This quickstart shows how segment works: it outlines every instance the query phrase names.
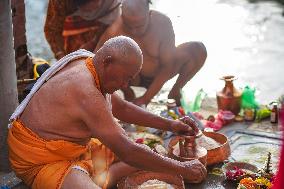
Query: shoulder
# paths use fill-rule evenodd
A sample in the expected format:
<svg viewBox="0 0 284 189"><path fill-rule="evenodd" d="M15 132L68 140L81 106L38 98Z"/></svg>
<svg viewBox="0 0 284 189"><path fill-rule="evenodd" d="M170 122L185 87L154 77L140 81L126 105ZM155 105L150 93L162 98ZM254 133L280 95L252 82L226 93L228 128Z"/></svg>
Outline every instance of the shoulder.
<svg viewBox="0 0 284 189"><path fill-rule="evenodd" d="M158 33L158 36L157 36L161 43L165 43L168 44L168 41L172 41L175 37L174 31L173 28L172 23L169 17L162 13L154 10L151 10L150 15L151 13L151 33L156 33L153 35L157 35Z"/></svg>
<svg viewBox="0 0 284 189"><path fill-rule="evenodd" d="M107 31L107 35L112 35L110 36L122 34L123 30L123 24L121 16L120 16L108 27Z"/></svg>
<svg viewBox="0 0 284 189"><path fill-rule="evenodd" d="M70 100L69 103L74 103L74 105L82 102L87 103L85 102L98 96L102 96L99 90L96 88L93 76L92 75L88 69L85 64L85 59L80 59L69 63L66 67L61 70L52 78L50 78L54 81L51 83L54 87L54 88L59 89L62 93L66 93L62 96L69 97L65 100ZM60 85L57 84L60 83ZM56 87L59 86L61 87Z"/></svg>
<svg viewBox="0 0 284 189"><path fill-rule="evenodd" d="M88 76L85 76L81 75L80 80L76 81L72 81L74 86L71 91L72 92L71 96L72 100L68 102L72 103L70 106L77 114L78 117L83 120L90 119L101 119L100 114L106 114L106 112L109 112L108 105L107 101L106 100L102 94L96 87L94 82L92 76L89 76L89 72L88 71L84 73Z"/></svg>
<svg viewBox="0 0 284 189"><path fill-rule="evenodd" d="M77 114L80 119L87 123L91 123L87 120L91 120L95 119L96 121L101 120L108 116L105 115L111 115L110 112L109 105L106 99L97 87L96 87L94 79L92 75L89 71L87 67L84 68L78 75L77 79L75 78L72 82L74 86L72 90L72 101L74 105L72 105L78 114ZM86 124L90 126L93 124Z"/></svg>
<svg viewBox="0 0 284 189"><path fill-rule="evenodd" d="M81 100L88 100L93 99L99 97L103 97L101 93L97 88L95 85L95 82L93 77L91 73L88 69L84 64L79 66L81 67L77 69L79 70L78 71L74 71L74 73L70 73L74 75L74 76L72 79L71 85L73 86L74 98L78 98Z"/></svg>
<svg viewBox="0 0 284 189"><path fill-rule="evenodd" d="M162 13L158 11L154 10L150 10L151 18L152 23L159 26L159 27L168 28L172 28L172 23L169 17Z"/></svg>

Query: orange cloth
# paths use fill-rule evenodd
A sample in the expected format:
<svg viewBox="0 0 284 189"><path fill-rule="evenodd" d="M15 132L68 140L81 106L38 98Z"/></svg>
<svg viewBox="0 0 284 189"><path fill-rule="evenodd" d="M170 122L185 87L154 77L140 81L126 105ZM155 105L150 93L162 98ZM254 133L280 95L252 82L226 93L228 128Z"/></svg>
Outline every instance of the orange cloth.
<svg viewBox="0 0 284 189"><path fill-rule="evenodd" d="M98 75L96 71L96 68L95 67L92 59L94 58L92 57L90 57L86 59L85 62L86 65L89 70L93 76L93 77L95 81L96 87L97 87L100 92L101 90L101 88L99 79Z"/></svg>
<svg viewBox="0 0 284 189"><path fill-rule="evenodd" d="M23 180L26 184L34 189L57 189L61 188L64 178L73 166L77 165L85 169L90 175L96 183L106 189L108 178L108 169L114 158L114 154L97 140L93 138L90 142L89 145L85 146L62 140L52 140L48 141L41 138L28 128L24 126L20 120L14 120L8 134L9 158L11 165L17 176ZM104 157L104 164L96 167L96 162L98 157ZM96 179L103 171L105 176L103 182L98 183ZM86 155L90 150L92 155Z"/></svg>

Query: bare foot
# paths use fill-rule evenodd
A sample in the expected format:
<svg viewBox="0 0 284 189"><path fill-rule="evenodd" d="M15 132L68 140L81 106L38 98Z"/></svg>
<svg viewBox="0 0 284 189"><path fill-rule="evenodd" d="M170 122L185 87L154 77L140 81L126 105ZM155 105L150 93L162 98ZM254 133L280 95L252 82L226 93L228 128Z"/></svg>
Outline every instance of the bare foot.
<svg viewBox="0 0 284 189"><path fill-rule="evenodd" d="M124 95L124 99L128 101L133 101L135 98L136 97L134 91L129 87L127 88L121 89Z"/></svg>

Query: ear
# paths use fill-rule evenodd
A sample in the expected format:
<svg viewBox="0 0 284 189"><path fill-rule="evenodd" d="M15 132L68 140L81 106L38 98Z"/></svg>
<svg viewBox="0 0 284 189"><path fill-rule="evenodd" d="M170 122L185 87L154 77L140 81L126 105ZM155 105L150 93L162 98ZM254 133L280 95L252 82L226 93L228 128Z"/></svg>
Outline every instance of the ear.
<svg viewBox="0 0 284 189"><path fill-rule="evenodd" d="M109 66L112 62L113 60L112 56L109 55L107 56L103 59L103 63L105 67Z"/></svg>

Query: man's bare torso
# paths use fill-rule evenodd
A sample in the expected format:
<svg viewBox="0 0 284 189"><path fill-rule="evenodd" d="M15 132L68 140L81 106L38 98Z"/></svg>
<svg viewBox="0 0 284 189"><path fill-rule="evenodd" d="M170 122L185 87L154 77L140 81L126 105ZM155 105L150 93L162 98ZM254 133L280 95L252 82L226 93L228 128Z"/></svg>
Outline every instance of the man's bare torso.
<svg viewBox="0 0 284 189"><path fill-rule="evenodd" d="M137 37L130 34L124 29L124 25L122 19L122 18L117 19L116 21L111 27L109 31L110 37L121 35L125 35L130 37L132 38L137 42L143 53L143 67L140 73L145 76L148 77L155 77L155 75L159 72L160 64L160 56L162 56L160 53L160 47L164 40L167 40L160 34L169 29L168 26L164 26L164 20L170 19L169 18L162 14L156 11L151 10L150 13L150 18L149 25L147 29L145 34L143 36L139 36Z"/></svg>
<svg viewBox="0 0 284 189"><path fill-rule="evenodd" d="M95 87L93 81L92 75L86 67L84 59L80 59L72 62L67 65L46 82L34 95L21 116L20 119L25 125L41 137L48 140L59 140L61 139L78 143L79 144L85 144L91 136L89 130L79 117L80 112L76 105L75 100L85 100L83 99L76 99L76 92L79 85L81 89L83 84L86 88L91 87Z"/></svg>

